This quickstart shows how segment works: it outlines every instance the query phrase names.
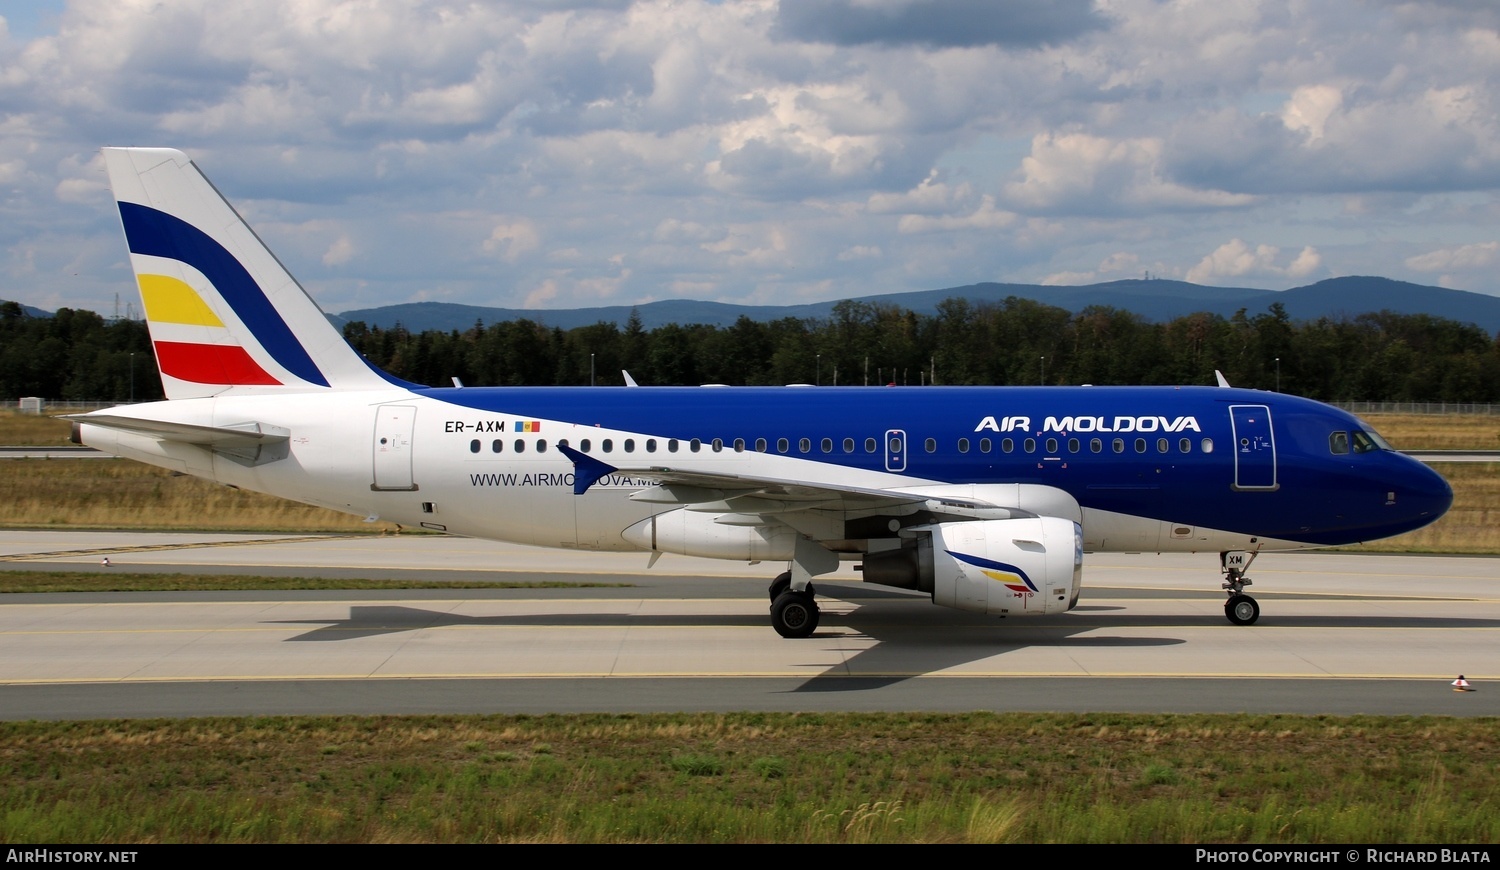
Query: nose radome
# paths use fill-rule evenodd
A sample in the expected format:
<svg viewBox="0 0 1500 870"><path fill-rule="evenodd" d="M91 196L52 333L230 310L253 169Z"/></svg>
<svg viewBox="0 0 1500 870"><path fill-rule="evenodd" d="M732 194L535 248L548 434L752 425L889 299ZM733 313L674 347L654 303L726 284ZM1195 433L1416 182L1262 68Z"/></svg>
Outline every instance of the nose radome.
<svg viewBox="0 0 1500 870"><path fill-rule="evenodd" d="M1398 504L1429 522L1438 519L1452 506L1453 492L1449 482L1431 467L1411 459L1412 467L1397 490Z"/></svg>

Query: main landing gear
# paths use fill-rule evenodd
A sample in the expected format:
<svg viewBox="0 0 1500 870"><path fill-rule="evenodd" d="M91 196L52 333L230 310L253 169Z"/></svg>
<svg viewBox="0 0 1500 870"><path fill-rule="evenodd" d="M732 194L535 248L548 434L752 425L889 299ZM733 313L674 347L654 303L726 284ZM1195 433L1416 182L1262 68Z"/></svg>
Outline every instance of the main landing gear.
<svg viewBox="0 0 1500 870"><path fill-rule="evenodd" d="M804 591L791 590L791 573L787 572L780 575L771 583L768 591L771 602L771 618L774 629L784 638L805 638L811 636L816 629L819 621L820 612L815 599L815 591L810 583Z"/></svg>
<svg viewBox="0 0 1500 870"><path fill-rule="evenodd" d="M1254 598L1243 593L1243 588L1253 583L1245 574L1258 552L1231 551L1221 553L1221 570L1226 576L1226 581L1220 586L1229 593L1225 606L1225 615L1233 625L1250 625L1256 622L1260 614L1260 607Z"/></svg>

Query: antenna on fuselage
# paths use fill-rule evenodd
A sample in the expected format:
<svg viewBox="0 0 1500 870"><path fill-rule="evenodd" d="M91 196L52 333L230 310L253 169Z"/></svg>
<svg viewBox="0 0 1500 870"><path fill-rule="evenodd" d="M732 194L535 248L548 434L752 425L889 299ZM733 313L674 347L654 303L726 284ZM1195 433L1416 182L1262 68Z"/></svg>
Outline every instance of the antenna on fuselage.
<svg viewBox="0 0 1500 870"><path fill-rule="evenodd" d="M1222 388L1229 388L1231 385L1221 371L1215 369L1214 373L1217 381L1217 385Z"/></svg>

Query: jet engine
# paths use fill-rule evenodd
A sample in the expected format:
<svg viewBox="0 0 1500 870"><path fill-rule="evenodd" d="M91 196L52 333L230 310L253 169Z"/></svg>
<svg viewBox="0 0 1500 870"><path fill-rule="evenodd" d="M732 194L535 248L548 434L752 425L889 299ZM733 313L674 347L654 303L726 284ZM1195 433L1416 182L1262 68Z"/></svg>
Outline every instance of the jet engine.
<svg viewBox="0 0 1500 870"><path fill-rule="evenodd" d="M1036 517L981 521L943 523L902 530L917 535L915 546L870 554L864 559L864 581L928 592L935 604L994 615L1062 613L1077 605L1082 569L1082 529L1079 523L1060 517Z"/></svg>

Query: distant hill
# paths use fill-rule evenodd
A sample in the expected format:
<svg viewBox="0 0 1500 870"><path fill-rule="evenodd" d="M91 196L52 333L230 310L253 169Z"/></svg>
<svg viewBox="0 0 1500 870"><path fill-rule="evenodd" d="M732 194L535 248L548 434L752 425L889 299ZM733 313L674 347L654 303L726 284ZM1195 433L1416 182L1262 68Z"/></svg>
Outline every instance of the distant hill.
<svg viewBox="0 0 1500 870"><path fill-rule="evenodd" d="M23 304L18 303L24 314L29 317L48 317L52 316L52 312L47 311ZM0 300L1 304L9 300Z"/></svg>
<svg viewBox="0 0 1500 870"><path fill-rule="evenodd" d="M1010 296L1038 301L1075 312L1096 304L1131 311L1150 321L1160 322L1202 311L1229 317L1242 308L1252 315L1264 313L1273 302L1280 302L1294 320L1339 319L1384 310L1405 314L1422 314L1475 324L1493 335L1500 332L1500 297L1415 284L1377 277L1340 277L1282 291L1208 286L1163 279L1137 279L1076 286L987 283L933 290L860 297L853 301L902 307L931 316L943 300L958 297L975 302L999 302ZM567 330L604 321L623 326L635 310L646 329L654 329L671 323L729 326L742 316L761 322L785 318L818 319L830 317L835 301L785 306L749 306L689 300L669 300L635 305L556 310L510 309L433 302L404 304L341 312L337 320L358 321L387 330L398 324L413 332L467 330L478 321L488 324L524 319Z"/></svg>

